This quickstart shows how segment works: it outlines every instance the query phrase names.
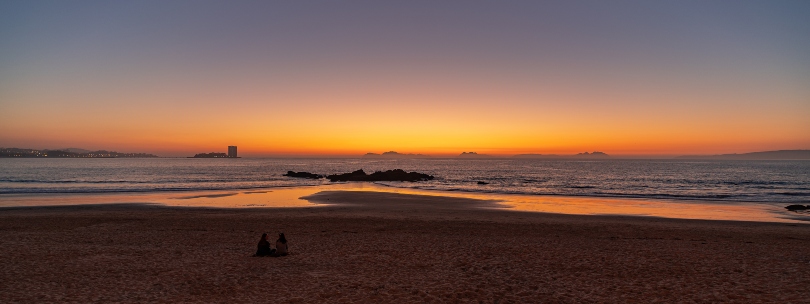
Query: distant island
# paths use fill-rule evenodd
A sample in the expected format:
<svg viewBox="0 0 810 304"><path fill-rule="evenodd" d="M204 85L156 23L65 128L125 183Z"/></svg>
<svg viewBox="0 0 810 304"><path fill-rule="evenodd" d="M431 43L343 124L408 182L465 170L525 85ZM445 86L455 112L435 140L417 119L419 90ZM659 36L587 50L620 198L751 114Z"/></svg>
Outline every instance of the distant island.
<svg viewBox="0 0 810 304"><path fill-rule="evenodd" d="M196 154L192 157L187 157L190 158L239 158L237 152L237 146L228 146L228 153L215 152L205 153L200 153Z"/></svg>
<svg viewBox="0 0 810 304"><path fill-rule="evenodd" d="M200 153L196 154L191 158L226 158L230 157L226 154L228 153L222 153L212 152L210 153Z"/></svg>
<svg viewBox="0 0 810 304"><path fill-rule="evenodd" d="M677 157L679 159L706 159L729 160L810 160L810 150L779 150L777 151L767 151L738 154L703 155L688 155Z"/></svg>
<svg viewBox="0 0 810 304"><path fill-rule="evenodd" d="M96 151L92 151L75 148L71 148L52 150L20 149L22 148L0 148L0 157L42 158L154 158L159 156L146 153L121 153L113 151L100 150Z"/></svg>
<svg viewBox="0 0 810 304"><path fill-rule="evenodd" d="M575 157L594 157L598 158L603 157L609 157L609 155L603 152L595 151L591 153L585 152L576 154Z"/></svg>
<svg viewBox="0 0 810 304"><path fill-rule="evenodd" d="M521 154L513 156L514 158L535 159L551 159L572 158L577 159L581 158L594 159L601 159L608 158L611 156L603 152L595 151L590 153L588 152L584 152L573 155L568 155L546 154Z"/></svg>
<svg viewBox="0 0 810 304"><path fill-rule="evenodd" d="M365 158L427 158L431 157L429 155L419 154L407 154L399 153L395 151L390 151L380 154L372 153L368 153L363 156Z"/></svg>
<svg viewBox="0 0 810 304"><path fill-rule="evenodd" d="M491 156L486 154L479 154L476 152L463 152L459 155L457 156L460 158L491 158Z"/></svg>

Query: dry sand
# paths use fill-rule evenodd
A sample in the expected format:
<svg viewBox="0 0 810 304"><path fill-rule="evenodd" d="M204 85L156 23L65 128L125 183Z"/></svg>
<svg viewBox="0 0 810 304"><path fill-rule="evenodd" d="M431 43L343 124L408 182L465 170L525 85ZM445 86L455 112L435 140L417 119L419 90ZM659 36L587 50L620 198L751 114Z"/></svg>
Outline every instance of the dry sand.
<svg viewBox="0 0 810 304"><path fill-rule="evenodd" d="M388 193L332 191L309 196L309 200L330 205L317 207L232 209L162 207L136 204L0 209L0 302L362 302L619 302L626 303L673 302L806 303L810 300L810 224L708 221L634 217L545 214L481 208L493 205L490 201ZM251 258L261 233L286 232L292 255L279 258Z"/></svg>

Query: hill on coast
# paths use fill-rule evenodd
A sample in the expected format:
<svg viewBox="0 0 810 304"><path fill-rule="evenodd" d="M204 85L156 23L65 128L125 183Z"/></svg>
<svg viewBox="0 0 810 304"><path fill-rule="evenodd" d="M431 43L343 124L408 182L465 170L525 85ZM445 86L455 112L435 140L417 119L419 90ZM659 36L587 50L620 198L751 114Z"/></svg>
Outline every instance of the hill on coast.
<svg viewBox="0 0 810 304"><path fill-rule="evenodd" d="M677 157L679 159L706 159L729 160L810 160L810 150L779 150L777 151L767 151L738 154L703 155L689 155Z"/></svg>
<svg viewBox="0 0 810 304"><path fill-rule="evenodd" d="M159 156L147 153L122 153L114 151L100 150L92 151L76 148L70 148L55 150L51 150L47 149L41 150L25 148L0 148L0 157L22 157L29 158L33 157L40 158L153 158Z"/></svg>

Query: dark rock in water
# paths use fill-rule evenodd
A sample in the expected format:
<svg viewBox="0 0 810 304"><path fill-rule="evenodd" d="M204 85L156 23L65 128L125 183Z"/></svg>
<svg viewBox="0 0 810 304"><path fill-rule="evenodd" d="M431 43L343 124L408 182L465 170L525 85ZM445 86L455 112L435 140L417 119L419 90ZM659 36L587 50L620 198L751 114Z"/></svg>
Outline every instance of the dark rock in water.
<svg viewBox="0 0 810 304"><path fill-rule="evenodd" d="M485 185L489 184L488 182L478 181L477 184L480 185Z"/></svg>
<svg viewBox="0 0 810 304"><path fill-rule="evenodd" d="M810 205L804 206L806 205L800 205L794 204L796 205L791 205L784 207L789 211L797 211L810 210Z"/></svg>
<svg viewBox="0 0 810 304"><path fill-rule="evenodd" d="M338 181L364 181L369 176L361 169L353 172L349 173L330 175L326 176L326 178L333 182Z"/></svg>
<svg viewBox="0 0 810 304"><path fill-rule="evenodd" d="M285 176L299 178L319 179L325 177L322 175L320 175L307 172L300 172L288 171L287 173L282 176Z"/></svg>
<svg viewBox="0 0 810 304"><path fill-rule="evenodd" d="M434 178L433 176L416 172L406 172L400 169L390 170L384 172L380 171L370 174L366 174L362 169L349 173L339 174L326 176L331 182L342 181L407 181L412 182L430 180Z"/></svg>

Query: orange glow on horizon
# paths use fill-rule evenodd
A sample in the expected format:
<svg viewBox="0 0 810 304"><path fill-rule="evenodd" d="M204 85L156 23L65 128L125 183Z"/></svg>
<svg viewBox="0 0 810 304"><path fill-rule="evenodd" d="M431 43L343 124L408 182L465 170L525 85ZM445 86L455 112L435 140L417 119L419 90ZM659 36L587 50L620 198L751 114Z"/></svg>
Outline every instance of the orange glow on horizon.
<svg viewBox="0 0 810 304"><path fill-rule="evenodd" d="M716 129L705 123L678 126L676 120L668 124L665 119L657 123L631 121L624 123L609 123L609 119L590 121L566 121L520 119L519 114L514 114L515 119L503 118L474 123L472 119L460 117L442 122L431 122L429 116L413 125L397 122L409 120L400 118L363 120L349 116L348 123L320 118L312 121L325 121L318 124L296 123L296 119L307 120L301 117L272 122L275 118L223 119L223 124L207 124L198 120L150 124L134 127L138 123L110 120L100 124L105 128L96 128L92 125L73 124L65 127L3 128L4 146L26 148L65 148L70 147L152 153L162 156L189 156L203 152L225 152L227 145L238 145L241 157L310 155L315 156L359 156L369 152L378 153L389 151L436 156L455 156L465 151L500 156L534 153L539 154L573 154L584 152L600 151L613 155L668 155L736 153L788 149L807 149L810 145L810 139L796 127L789 124L758 128L736 122L737 126Z"/></svg>
<svg viewBox="0 0 810 304"><path fill-rule="evenodd" d="M162 156L189 156L203 152L224 151L228 145L238 145L242 156L305 155L353 156L391 151L439 156L454 156L466 151L505 156L524 153L563 154L598 151L614 155L667 155L737 153L769 150L810 149L810 120L805 119L810 108L802 92L793 95L768 91L695 89L670 95L661 94L668 88L653 85L633 87L626 84L591 86L581 83L537 84L521 79L494 85L486 78L458 74L432 75L429 70L399 69L376 80L362 73L312 85L308 77L320 74L302 72L301 78L265 88L259 80L215 82L206 88L188 81L152 90L128 90L129 86L66 86L44 90L23 87L7 92L0 118L0 145L7 147L32 148L60 148L71 147L152 153ZM782 106L773 108L762 100L781 100ZM31 107L49 101L61 101L45 107Z"/></svg>
<svg viewBox="0 0 810 304"><path fill-rule="evenodd" d="M148 153L171 157L185 157L204 152L224 152L229 145L238 145L241 156L353 156L390 151L451 157L467 151L499 156L530 153L565 154L600 151L613 155L654 155L714 154L810 148L810 98L806 4L759 1L752 5L707 1L687 5L665 2L615 4L599 0L587 5L566 1L529 1L505 4L467 3L462 7L453 4L382 2L345 9L332 9L299 1L242 3L208 2L189 6L171 1L110 3L102 6L86 6L65 2L18 1L1 5L3 49L0 61L0 147L43 149L74 148Z"/></svg>
<svg viewBox="0 0 810 304"><path fill-rule="evenodd" d="M505 156L528 153L561 154L600 151L613 155L669 155L737 153L771 150L810 148L810 123L805 116L810 110L810 104L801 102L801 95L772 95L768 92L721 92L699 91L664 97L652 87L623 92L602 88L583 91L568 87L540 91L516 84L507 84L494 88L476 79L447 83L440 87L413 82L419 74L401 78L402 85L377 82L377 86L361 87L357 84L368 79L339 79L343 86L333 84L314 91L301 83L277 89L271 94L262 89L238 83L202 88L178 87L155 91L121 93L116 88L90 88L78 91L34 90L10 95L4 110L18 115L0 114L0 144L6 147L49 149L70 147L151 153L163 156L189 156L203 152L225 151L227 145L238 145L242 156L277 156L316 155L352 156L390 151L437 156L453 156L466 152ZM761 100L782 99L787 106L771 107L761 105ZM43 100L65 100L49 107L30 108ZM229 100L238 100L237 105L229 105ZM118 100L113 105L105 100Z"/></svg>

